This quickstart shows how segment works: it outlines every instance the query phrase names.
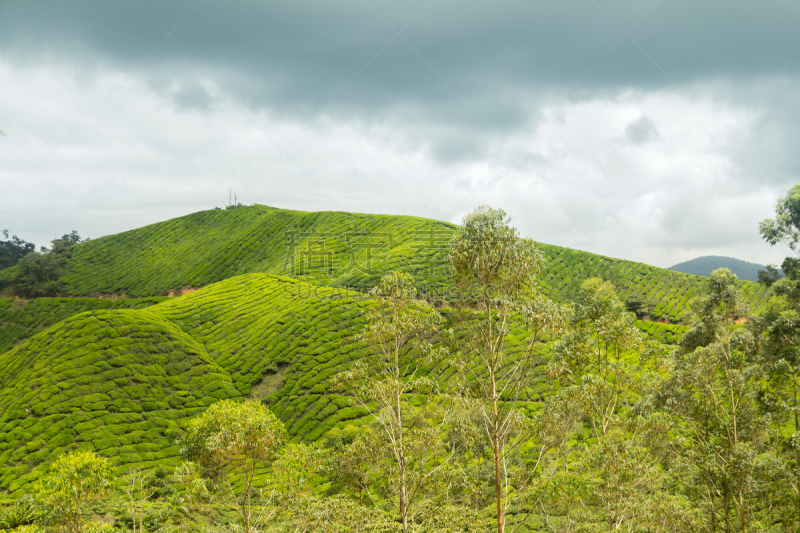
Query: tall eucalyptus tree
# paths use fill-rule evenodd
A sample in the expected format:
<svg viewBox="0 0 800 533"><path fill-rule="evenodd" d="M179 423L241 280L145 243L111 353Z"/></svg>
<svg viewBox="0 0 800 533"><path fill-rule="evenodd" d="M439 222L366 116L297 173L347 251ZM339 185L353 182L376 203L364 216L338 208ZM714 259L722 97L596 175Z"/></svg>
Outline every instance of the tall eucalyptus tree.
<svg viewBox="0 0 800 533"><path fill-rule="evenodd" d="M453 239L449 256L455 272L456 282L465 289L469 302L477 307L477 315L470 310L462 314L465 334L462 339L460 354L464 370L465 392L480 414L482 431L491 449L493 462L497 531L503 533L511 501L510 494L520 492L511 490L511 470L515 468L510 455L532 432L531 424L513 405L530 383L531 373L537 364L536 345L545 335L556 333L564 322L563 310L540 293L535 277L544 267L544 256L530 239L521 238L517 229L511 226L504 211L482 206L464 217L460 230ZM510 351L506 341L516 324L524 326L526 338L522 351Z"/></svg>

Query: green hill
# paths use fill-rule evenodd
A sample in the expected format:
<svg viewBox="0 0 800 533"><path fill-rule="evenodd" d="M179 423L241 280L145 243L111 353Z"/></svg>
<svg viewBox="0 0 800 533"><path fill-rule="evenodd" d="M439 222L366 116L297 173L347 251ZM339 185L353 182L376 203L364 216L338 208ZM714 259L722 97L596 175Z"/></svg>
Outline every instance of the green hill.
<svg viewBox="0 0 800 533"><path fill-rule="evenodd" d="M703 293L706 280L701 277L667 270L640 263L607 257L566 248L542 244L548 262L542 280L555 299L571 300L576 296L582 282L590 277L598 277L612 282L623 300L637 296L646 302L648 315L654 320L674 322L685 322L684 314L688 311L687 304L691 299ZM758 283L742 281L742 295L754 310L762 308L772 294L771 290Z"/></svg>
<svg viewBox="0 0 800 533"><path fill-rule="evenodd" d="M40 475L39 466L52 460L55 454L71 448L90 448L120 463L154 464L154 460L168 464L177 459L176 438L181 434L180 419L193 415L220 398L253 396L267 397L295 439L313 439L337 422L364 416L360 411L347 407L343 398L328 394L329 377L359 353L353 335L359 326L363 300L344 299L335 289L314 287L291 279L257 274L236 277L179 298L173 298L145 309L106 309L78 313L41 331L0 355L0 491L15 492ZM61 301L52 300L46 304L61 309Z"/></svg>
<svg viewBox="0 0 800 533"><path fill-rule="evenodd" d="M166 295L169 290L203 286L238 275L257 272L289 276L318 285L363 289L373 286L383 271L399 270L412 272L423 290L435 299L448 299L447 245L456 226L443 222L407 216L369 215L335 212L299 212L257 205L229 210L204 211L118 234L96 239L77 245L63 275L65 294L76 296L111 294L140 297ZM701 278L633 262L616 259L551 245L542 245L547 256L547 267L542 278L551 297L563 301L572 299L583 280L594 276L613 281L623 298L638 297L647 303L647 313L655 320L680 322L688 300L699 293L704 282ZM755 283L743 283L743 291L753 307L760 308L769 296L770 290ZM0 277L9 278L13 268L0 272Z"/></svg>
<svg viewBox="0 0 800 533"><path fill-rule="evenodd" d="M229 375L214 362L203 347L170 322L145 310L109 310L80 313L45 330L0 356L0 489L14 492L39 476L41 465L52 461L55 455L71 448L91 449L122 463L135 462L147 465L174 458L177 453L175 439L180 433L178 419L197 413L218 399L237 396Z"/></svg>
<svg viewBox="0 0 800 533"><path fill-rule="evenodd" d="M428 265L428 261L441 252L455 228L451 224L418 218L326 212L316 213L283 210L258 205L236 209L204 211L118 234L91 240L75 247L72 259L63 276L65 294L76 296L115 294L131 296L157 296L177 288L203 286L238 275L255 272L289 275L322 285L364 287L372 286L383 270L394 269L406 270ZM425 274L426 280L441 287L446 278L444 271ZM430 246L430 239L438 240L435 247ZM437 259L444 264L444 256Z"/></svg>

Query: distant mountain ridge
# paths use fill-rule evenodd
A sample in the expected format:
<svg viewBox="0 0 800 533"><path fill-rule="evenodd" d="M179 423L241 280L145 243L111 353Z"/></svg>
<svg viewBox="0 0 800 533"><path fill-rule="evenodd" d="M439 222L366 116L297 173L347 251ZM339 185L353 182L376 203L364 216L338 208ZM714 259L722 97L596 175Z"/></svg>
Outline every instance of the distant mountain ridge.
<svg viewBox="0 0 800 533"><path fill-rule="evenodd" d="M729 268L740 280L754 281L758 281L758 271L766 268L764 265L753 263L730 257L722 256L704 256L680 263L668 268L670 270L683 273L709 277L712 271L721 268Z"/></svg>

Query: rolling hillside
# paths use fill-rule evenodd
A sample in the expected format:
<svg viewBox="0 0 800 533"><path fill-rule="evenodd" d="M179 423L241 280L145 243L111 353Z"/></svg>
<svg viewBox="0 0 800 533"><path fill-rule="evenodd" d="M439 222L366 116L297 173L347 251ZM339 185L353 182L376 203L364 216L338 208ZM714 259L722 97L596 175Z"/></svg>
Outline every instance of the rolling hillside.
<svg viewBox="0 0 800 533"><path fill-rule="evenodd" d="M181 419L198 413L218 399L233 397L260 397L282 418L293 441L316 440L332 427L363 423L364 411L351 405L345 396L331 390L331 378L353 360L365 354L353 335L362 327L362 313L368 301L331 288L312 286L292 279L261 274L248 274L217 283L188 295L142 309L105 309L80 312L41 331L0 355L0 493L15 493L42 474L40 468L65 449L90 449L112 458L116 464L171 464L179 459L175 440L182 434ZM522 399L526 412L540 409L546 391L543 376L535 381Z"/></svg>
<svg viewBox="0 0 800 533"><path fill-rule="evenodd" d="M350 405L347 397L331 389L331 377L365 353L353 336L361 329L366 300L350 287L365 289L387 269L412 270L424 287L437 292L449 283L443 256L454 225L408 217L291 212L256 206L226 211L207 211L78 245L64 278L70 294L114 293L149 297L116 299L78 298L0 299L0 495L16 495L41 474L41 467L66 449L92 449L120 464L169 464L178 460L177 438L182 434L181 422L220 398L251 397L262 399L282 418L293 441L315 441L332 427L364 424L363 411ZM555 299L571 300L584 279L595 275L613 281L624 297L637 297L647 302L649 314L662 322L642 320L636 326L661 342L674 343L686 329L680 322L688 300L701 292L704 279L644 265L543 244L549 265L540 280ZM541 374L518 400L525 413L538 411L549 392ZM744 292L755 307L770 294L758 284L743 283ZM170 290L201 285L206 287L178 298L152 297ZM380 237L386 241L382 247L367 245ZM365 263L369 251L370 270L354 268ZM428 235L424 246L419 246L418 235ZM514 334L509 342L512 351L518 341ZM352 243L356 237L365 239L358 247Z"/></svg>
<svg viewBox="0 0 800 533"><path fill-rule="evenodd" d="M405 216L367 215L336 212L299 212L256 205L229 210L204 211L126 232L89 241L75 247L73 257L63 276L66 294L76 296L107 294L141 297L165 295L172 289L203 286L238 275L257 272L290 276L313 284L362 290L372 286L385 270L411 271L424 291L434 299L447 299L448 279L446 249L456 226L444 222ZM583 280L595 276L612 281L623 298L638 297L646 302L648 315L658 321L681 322L688 301L700 292L704 279L695 276L551 245L543 245L548 264L542 278L546 289L554 299L564 301L572 299ZM743 283L743 292L755 309L763 306L771 291L753 283ZM8 278L12 269L5 269L0 275Z"/></svg>
<svg viewBox="0 0 800 533"><path fill-rule="evenodd" d="M80 313L47 329L0 356L0 490L14 492L39 476L39 465L52 461L62 450L75 448L95 450L120 462L152 463L176 457L178 451L174 440L180 433L178 419L197 413L218 399L239 396L229 375L214 362L203 347L168 321L145 310L118 310Z"/></svg>
<svg viewBox="0 0 800 533"><path fill-rule="evenodd" d="M143 309L165 300L166 298L121 299L115 300L91 298L40 298L32 300L24 300L9 298L0 298L0 353L4 352L43 329L76 314L86 311L117 309Z"/></svg>

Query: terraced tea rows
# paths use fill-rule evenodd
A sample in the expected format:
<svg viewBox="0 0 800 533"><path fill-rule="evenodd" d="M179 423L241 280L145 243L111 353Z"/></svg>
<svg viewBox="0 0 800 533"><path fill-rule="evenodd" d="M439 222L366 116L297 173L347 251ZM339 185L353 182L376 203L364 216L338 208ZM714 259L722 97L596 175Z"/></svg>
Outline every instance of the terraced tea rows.
<svg viewBox="0 0 800 533"><path fill-rule="evenodd" d="M162 298L122 299L115 300L91 298L40 298L32 300L23 300L8 298L0 298L0 353L5 352L19 342L30 337L40 330L78 313L93 310L122 309L142 309L156 304L166 299Z"/></svg>
<svg viewBox="0 0 800 533"><path fill-rule="evenodd" d="M642 298L648 306L648 312L653 319L674 322L686 322L689 300L703 293L707 278L675 272L640 263L611 258L556 246L540 244L547 258L547 267L542 278L552 297L564 301L569 301L575 298L582 282L590 277L598 277L613 282L622 300L635 296ZM761 310L772 295L772 290L763 285L751 282L741 282L742 294L753 310Z"/></svg>
<svg viewBox="0 0 800 533"><path fill-rule="evenodd" d="M120 463L134 462L146 465L173 460L177 453L175 438L181 433L179 419L196 414L218 399L238 396L229 375L211 359L203 347L170 322L146 310L105 310L78 314L51 327L0 356L0 489L14 492L41 475L39 465L52 461L55 455L71 448L96 450Z"/></svg>
<svg viewBox="0 0 800 533"><path fill-rule="evenodd" d="M421 287L431 295L446 299L450 285L446 261L446 250L456 226L444 222L405 216L366 215L335 212L314 213L284 210L257 205L238 209L204 211L118 234L91 240L74 247L73 258L63 276L66 295L113 294L135 296L155 296L174 289L203 286L238 275L257 272L285 275L318 285L363 289L373 286L382 273L388 270L412 271ZM600 277L613 282L623 298L640 297L647 303L650 316L659 321L682 322L687 302L702 291L706 279L646 265L543 244L548 264L541 281L554 299L568 301L573 300L582 281L591 277ZM770 290L758 284L743 281L743 292L753 308L761 308L771 294ZM11 268L0 272L0 277L10 277Z"/></svg>
<svg viewBox="0 0 800 533"><path fill-rule="evenodd" d="M218 363L229 372L235 385L243 396L251 396L255 385L257 396L265 397L285 423L290 436L296 439L315 439L339 421L349 420L364 415L361 411L347 406L346 399L329 393L330 378L347 363L364 355L363 348L353 340L362 325L362 312L367 303L356 293L348 293L325 287L315 287L287 278L278 278L261 274L251 274L234 278L157 307L155 311L175 323L205 346Z"/></svg>
<svg viewBox="0 0 800 533"><path fill-rule="evenodd" d="M333 212L311 213L276 209L264 206L253 206L239 209L204 211L111 236L94 239L75 247L72 260L63 277L65 293L70 295L115 294L134 296L155 296L176 288L203 286L244 273L261 272L290 275L323 285L370 287L384 270L416 268L429 265L431 260L443 263L440 245L448 243L454 227L442 222L411 217L396 217ZM431 283L444 284L444 271L438 273L427 271L426 277Z"/></svg>
<svg viewBox="0 0 800 533"><path fill-rule="evenodd" d="M668 324L637 320L636 325L638 329L647 334L650 339L669 345L675 344L679 341L689 326L673 324Z"/></svg>
<svg viewBox="0 0 800 533"><path fill-rule="evenodd" d="M176 438L182 433L178 422L220 398L250 396L254 385L272 379L274 385L258 388L256 396L265 397L282 416L293 439L315 439L334 424L362 417L364 413L348 406L344 397L328 393L329 378L349 361L363 355L353 338L366 302L328 288L318 288L287 278L253 274L232 279L143 310L104 310L77 314L41 332L0 356L0 491L16 491L40 475L37 467L65 448L91 448L122 463L150 464L177 460Z"/></svg>

